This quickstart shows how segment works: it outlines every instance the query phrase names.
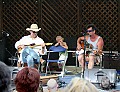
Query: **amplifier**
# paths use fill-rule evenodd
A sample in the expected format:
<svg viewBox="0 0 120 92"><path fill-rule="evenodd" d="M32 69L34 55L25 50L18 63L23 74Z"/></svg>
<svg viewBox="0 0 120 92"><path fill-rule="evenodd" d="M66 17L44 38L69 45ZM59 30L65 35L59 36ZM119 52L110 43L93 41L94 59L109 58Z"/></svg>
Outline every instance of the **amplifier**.
<svg viewBox="0 0 120 92"><path fill-rule="evenodd" d="M102 78L105 76L109 78L110 82L110 83L115 84L116 80L117 75L116 77L117 72L116 69L96 69L92 68L94 69L86 69L84 72L84 78L88 80L93 83L101 83Z"/></svg>

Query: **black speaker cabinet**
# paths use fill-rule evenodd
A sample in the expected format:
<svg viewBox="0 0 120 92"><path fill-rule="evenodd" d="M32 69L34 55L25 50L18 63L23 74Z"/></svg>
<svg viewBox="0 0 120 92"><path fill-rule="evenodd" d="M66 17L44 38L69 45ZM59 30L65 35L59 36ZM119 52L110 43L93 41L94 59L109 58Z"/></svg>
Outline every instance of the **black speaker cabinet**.
<svg viewBox="0 0 120 92"><path fill-rule="evenodd" d="M108 69L113 69L120 70L120 54L116 54L112 53L113 54L109 53L107 53L103 55L103 68Z"/></svg>
<svg viewBox="0 0 120 92"><path fill-rule="evenodd" d="M75 37L65 37L64 39L68 46L68 50L76 50L77 44L77 37L73 36Z"/></svg>
<svg viewBox="0 0 120 92"><path fill-rule="evenodd" d="M0 40L0 50L1 48L0 53L0 61L4 62L5 60L5 45L3 41L4 40Z"/></svg>

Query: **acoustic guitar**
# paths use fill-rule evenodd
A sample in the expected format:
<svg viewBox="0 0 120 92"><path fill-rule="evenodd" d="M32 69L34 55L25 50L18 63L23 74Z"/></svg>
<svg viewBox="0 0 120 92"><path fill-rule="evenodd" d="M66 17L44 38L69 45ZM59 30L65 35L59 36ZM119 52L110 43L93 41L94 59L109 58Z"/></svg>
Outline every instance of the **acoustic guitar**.
<svg viewBox="0 0 120 92"><path fill-rule="evenodd" d="M102 55L103 54L102 50L98 51L97 50L93 50L93 45L88 43L86 40L85 45L87 46L84 46L84 41L81 41L80 43L82 48L80 49L82 50L78 50L77 49L76 54L79 55L84 53L84 47L86 47L85 50L86 57L89 53L93 52L96 52L95 56L96 55Z"/></svg>
<svg viewBox="0 0 120 92"><path fill-rule="evenodd" d="M76 53L78 55L83 54L84 52L84 47L86 47L85 50L85 52L86 55L93 51L93 47L92 44L90 44L86 41L84 46L84 41L82 41L80 42L81 48L81 50L77 50ZM85 46L85 45L86 45L87 46Z"/></svg>
<svg viewBox="0 0 120 92"><path fill-rule="evenodd" d="M33 44L25 45L23 46L28 47L29 47L33 49L41 49L42 51L42 49L41 45L36 45L34 42ZM23 48L18 48L18 53L22 53L21 52ZM45 43L46 46L52 45L54 43Z"/></svg>

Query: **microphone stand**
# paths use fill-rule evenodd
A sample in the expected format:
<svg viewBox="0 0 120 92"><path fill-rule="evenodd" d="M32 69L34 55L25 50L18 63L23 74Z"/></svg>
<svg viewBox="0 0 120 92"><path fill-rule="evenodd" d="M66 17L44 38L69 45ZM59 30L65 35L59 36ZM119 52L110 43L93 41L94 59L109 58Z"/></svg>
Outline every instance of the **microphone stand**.
<svg viewBox="0 0 120 92"><path fill-rule="evenodd" d="M83 64L84 62L83 66L82 77L83 79L84 77L85 66L86 58L85 56L86 52L86 33L83 33L84 39L84 54L83 52L84 57L84 61Z"/></svg>
<svg viewBox="0 0 120 92"><path fill-rule="evenodd" d="M12 53L6 48L5 48L8 53L10 54L11 58L7 58L10 60L12 64L12 67L14 65L16 60L18 60L18 58L12 55ZM15 54L16 54L16 53L15 52Z"/></svg>

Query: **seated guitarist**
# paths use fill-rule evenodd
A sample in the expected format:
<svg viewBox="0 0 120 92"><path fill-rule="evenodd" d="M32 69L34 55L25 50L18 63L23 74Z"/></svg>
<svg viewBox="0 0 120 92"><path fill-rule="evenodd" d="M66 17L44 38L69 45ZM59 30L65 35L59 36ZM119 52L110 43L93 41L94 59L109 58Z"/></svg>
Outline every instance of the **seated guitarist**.
<svg viewBox="0 0 120 92"><path fill-rule="evenodd" d="M95 62L96 55L98 55L102 53L104 43L102 37L101 37L96 34L96 30L97 31L95 26L93 25L95 24L89 24L86 29L87 29L87 34L89 34L78 38L77 43L77 50L79 51L83 50L84 46L82 48L81 41L84 41L86 38L87 43L91 44L92 46L92 51L90 52L89 53L87 57L86 58L85 57L86 61L90 61L88 63L88 69L92 69L94 65L94 60ZM85 66L84 65L84 54L82 53L78 55L78 59L80 66L81 64L82 70L83 71Z"/></svg>
<svg viewBox="0 0 120 92"><path fill-rule="evenodd" d="M38 28L37 24L32 24L29 29L28 27L26 30L29 31L30 35L22 37L20 40L15 43L15 48L19 51L20 55L18 62L25 63L27 63L28 67L34 67L34 64L38 64L38 62L40 62L40 56L41 54L45 54L47 52L44 41L39 37L37 35L38 31L42 29L40 28ZM41 61L42 64L44 62L42 61Z"/></svg>

